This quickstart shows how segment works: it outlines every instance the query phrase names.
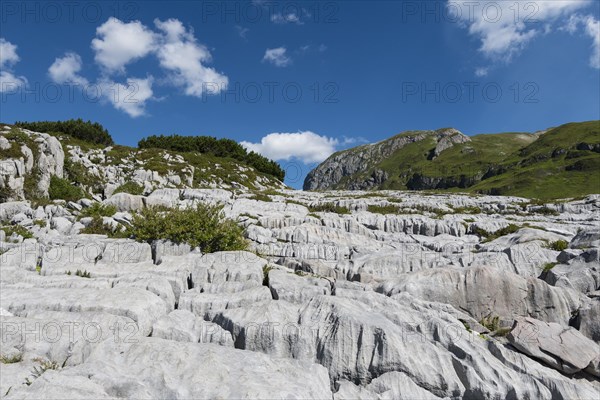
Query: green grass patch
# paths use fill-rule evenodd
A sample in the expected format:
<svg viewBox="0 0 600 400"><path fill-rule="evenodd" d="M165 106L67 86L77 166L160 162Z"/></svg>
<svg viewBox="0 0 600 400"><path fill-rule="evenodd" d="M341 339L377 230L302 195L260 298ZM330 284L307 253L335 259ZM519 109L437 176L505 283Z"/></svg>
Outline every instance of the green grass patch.
<svg viewBox="0 0 600 400"><path fill-rule="evenodd" d="M129 181L118 187L113 193L113 195L119 193L127 193L133 195L142 195L144 191L144 188L139 184L135 182L131 181Z"/></svg>
<svg viewBox="0 0 600 400"><path fill-rule="evenodd" d="M367 210L369 212L379 214L398 214L399 210L398 206L392 205L368 205Z"/></svg>
<svg viewBox="0 0 600 400"><path fill-rule="evenodd" d="M473 227L473 233L479 236L483 239L482 243L490 242L500 237L517 232L521 227L515 224L509 224L509 225L494 232L489 232L485 230L478 227Z"/></svg>
<svg viewBox="0 0 600 400"><path fill-rule="evenodd" d="M24 227L23 227L19 225L9 225L11 226L7 226L0 228L2 230L5 232L7 238L13 235L13 233L19 235L25 239L29 239L34 237L32 233Z"/></svg>
<svg viewBox="0 0 600 400"><path fill-rule="evenodd" d="M569 244L567 241L563 240L556 240L558 241L551 242L548 247L553 250L558 251L563 251L567 249L569 245Z"/></svg>
<svg viewBox="0 0 600 400"><path fill-rule="evenodd" d="M335 205L334 203L324 203L308 207L310 213L324 212L340 214L350 214L350 210L347 207Z"/></svg>
<svg viewBox="0 0 600 400"><path fill-rule="evenodd" d="M94 202L91 206L86 208L81 211L80 216L81 218L86 217L110 217L114 215L117 211L116 207L112 205L105 205L98 202Z"/></svg>
<svg viewBox="0 0 600 400"><path fill-rule="evenodd" d="M49 188L49 195L50 199L55 200L60 199L68 201L77 201L85 197L85 195L82 189L73 185L68 180L52 175Z"/></svg>

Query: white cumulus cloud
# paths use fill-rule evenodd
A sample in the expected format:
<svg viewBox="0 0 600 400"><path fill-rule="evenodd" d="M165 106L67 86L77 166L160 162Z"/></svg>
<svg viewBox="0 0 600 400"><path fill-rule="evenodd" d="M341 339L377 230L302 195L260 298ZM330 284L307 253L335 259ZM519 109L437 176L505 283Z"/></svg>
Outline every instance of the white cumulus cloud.
<svg viewBox="0 0 600 400"><path fill-rule="evenodd" d="M16 88L27 86L27 79L22 76L16 76L10 69L13 65L20 61L20 59L17 53L17 46L8 41L3 38L0 38L0 92L8 92L18 89Z"/></svg>
<svg viewBox="0 0 600 400"><path fill-rule="evenodd" d="M303 25L303 23L300 18L296 13L289 13L285 14L279 13L274 13L271 17L271 21L276 24L285 24L290 23L299 25Z"/></svg>
<svg viewBox="0 0 600 400"><path fill-rule="evenodd" d="M577 10L590 4L592 0L541 0L533 2L529 0L499 1L469 2L462 2L454 0L448 0L447 5L448 11L454 16L459 16L462 23L467 26L471 35L478 37L481 41L480 51L490 59L508 62L526 46L532 39L541 34L547 33L559 18L568 16Z"/></svg>
<svg viewBox="0 0 600 400"><path fill-rule="evenodd" d="M600 69L600 21L591 16L586 19L586 34L591 37L593 41L592 48L592 54L590 57L590 64L593 68Z"/></svg>
<svg viewBox="0 0 600 400"><path fill-rule="evenodd" d="M267 49L263 58L263 61L269 62L278 67L285 67L291 64L292 61L290 57L287 56L287 49L284 47L278 47L280 48Z"/></svg>
<svg viewBox="0 0 600 400"><path fill-rule="evenodd" d="M205 91L211 94L216 94L228 87L228 77L202 64L212 61L212 56L204 45L197 43L192 30L187 30L179 20L171 19L164 22L156 19L155 24L164 34L161 42L157 50L157 56L162 67L170 72L169 79L174 85L183 87L186 94L192 96L201 96Z"/></svg>
<svg viewBox="0 0 600 400"><path fill-rule="evenodd" d="M240 144L250 151L253 151L274 160L287 160L296 159L300 160L306 164L314 163L323 161L336 151L336 147L339 143L337 139L319 135L310 131L305 131L294 133L272 133L267 135L262 138L260 143L242 142Z"/></svg>
<svg viewBox="0 0 600 400"><path fill-rule="evenodd" d="M123 22L117 18L111 17L103 24L98 27L96 31L97 38L92 39L92 48L95 52L95 60L109 72L124 72L125 65L144 57L154 50L156 43L156 35L139 21L134 21L127 23Z"/></svg>
<svg viewBox="0 0 600 400"><path fill-rule="evenodd" d="M16 52L17 46L7 41L3 38L0 38L0 67L4 68L5 66L10 65L17 63L20 59Z"/></svg>
<svg viewBox="0 0 600 400"><path fill-rule="evenodd" d="M56 58L53 64L48 68L48 73L53 82L60 84L69 83L74 83L82 85L87 85L88 83L87 79L79 75L82 67L82 61L80 56L76 53L68 52L62 57Z"/></svg>
<svg viewBox="0 0 600 400"><path fill-rule="evenodd" d="M126 84L119 83L108 79L101 80L98 85L104 99L111 103L115 108L124 112L133 118L145 115L145 110L146 102L153 97L152 85L153 81L152 76L145 79L131 78L127 79Z"/></svg>

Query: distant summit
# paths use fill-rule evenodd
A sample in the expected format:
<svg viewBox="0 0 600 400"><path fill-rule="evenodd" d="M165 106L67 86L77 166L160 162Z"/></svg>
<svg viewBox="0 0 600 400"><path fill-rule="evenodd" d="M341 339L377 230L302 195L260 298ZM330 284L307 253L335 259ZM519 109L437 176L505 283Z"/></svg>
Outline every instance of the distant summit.
<svg viewBox="0 0 600 400"><path fill-rule="evenodd" d="M553 198L570 197L600 192L600 180L596 177L600 168L600 120L578 123L571 123L536 133L513 133L483 134L470 137L453 128L422 131L407 131L378 143L361 146L335 153L307 175L304 184L304 190L346 189L351 190L450 190L499 195L514 195L536 198Z"/></svg>

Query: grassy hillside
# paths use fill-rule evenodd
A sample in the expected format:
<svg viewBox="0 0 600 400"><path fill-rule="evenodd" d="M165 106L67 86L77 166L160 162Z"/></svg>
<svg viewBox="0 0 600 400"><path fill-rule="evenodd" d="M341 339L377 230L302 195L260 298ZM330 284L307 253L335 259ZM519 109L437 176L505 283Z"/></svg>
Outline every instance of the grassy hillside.
<svg viewBox="0 0 600 400"><path fill-rule="evenodd" d="M515 195L533 198L547 199L579 196L592 193L600 193L600 120L579 123L571 123L549 130L542 134L519 133L483 134L470 137L470 142L458 144L441 152L438 157L431 157L437 143L433 135L399 149L381 162L367 165L358 173L345 177L334 186L339 189L347 188L350 183L367 179L376 170L387 172L388 178L378 189L415 190L444 190L506 195ZM364 150L363 146L348 150L355 153ZM397 135L387 141L401 136Z"/></svg>

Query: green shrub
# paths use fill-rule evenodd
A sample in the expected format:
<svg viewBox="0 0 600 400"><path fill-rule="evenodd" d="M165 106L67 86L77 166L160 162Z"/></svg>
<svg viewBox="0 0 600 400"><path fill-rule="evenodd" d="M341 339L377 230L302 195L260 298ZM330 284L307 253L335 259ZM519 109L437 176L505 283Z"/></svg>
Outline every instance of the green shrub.
<svg viewBox="0 0 600 400"><path fill-rule="evenodd" d="M66 177L72 182L76 183L78 187L79 186L83 186L93 190L95 192L101 192L103 186L100 178L92 174L82 163L74 162L69 158L67 157L64 163L64 169Z"/></svg>
<svg viewBox="0 0 600 400"><path fill-rule="evenodd" d="M55 200L60 199L68 201L76 201L80 199L85 197L85 195L81 189L71 184L68 180L60 178L56 176L52 176L50 181L49 192L50 199Z"/></svg>
<svg viewBox="0 0 600 400"><path fill-rule="evenodd" d="M144 188L139 184L135 182L131 181L130 181L118 187L113 193L113 194L122 193L126 193L134 195L142 195L144 191Z"/></svg>
<svg viewBox="0 0 600 400"><path fill-rule="evenodd" d="M4 185L6 186L0 188L0 202L2 203L6 202L10 200L14 200L16 196L15 197L16 193L7 185Z"/></svg>
<svg viewBox="0 0 600 400"><path fill-rule="evenodd" d="M274 201L268 196L263 194L256 194L249 198L250 200L254 200L266 202L270 202Z"/></svg>
<svg viewBox="0 0 600 400"><path fill-rule="evenodd" d="M14 233L21 236L25 239L28 239L33 238L33 234L28 230L22 226L18 225L10 225L12 226L8 226L0 228L2 230L5 232L7 238L11 236Z"/></svg>
<svg viewBox="0 0 600 400"><path fill-rule="evenodd" d="M47 133L56 132L67 134L77 139L92 143L110 146L114 143L112 138L106 129L100 123L94 123L80 119L76 120L72 119L65 121L49 121L27 122L16 122L15 126L34 131Z"/></svg>
<svg viewBox="0 0 600 400"><path fill-rule="evenodd" d="M198 247L205 253L209 253L221 251L244 250L248 247L243 235L243 229L233 221L224 217L221 206L198 204L197 206L183 209L146 208L133 216L132 225L129 229L130 234L139 241L149 242L159 239L165 239L177 243L186 243L193 247Z"/></svg>
<svg viewBox="0 0 600 400"><path fill-rule="evenodd" d="M479 236L483 239L483 242L489 242L503 236L517 232L521 227L517 225L513 224L509 224L509 225L494 232L489 232L485 230L478 227L473 227L473 233Z"/></svg>
<svg viewBox="0 0 600 400"><path fill-rule="evenodd" d="M82 210L79 217L110 217L114 215L117 211L116 207L112 205L105 205L99 202L95 202L89 207Z"/></svg>
<svg viewBox="0 0 600 400"><path fill-rule="evenodd" d="M542 207L533 211L533 212L537 214L548 215L556 216L561 214L556 210L545 206L543 207Z"/></svg>
<svg viewBox="0 0 600 400"><path fill-rule="evenodd" d="M128 231L113 231L113 227L105 223L101 216L96 215L92 217L92 221L84 228L78 232L87 235L105 235L111 238L122 238L129 237Z"/></svg>
<svg viewBox="0 0 600 400"><path fill-rule="evenodd" d="M34 225L35 225L41 228L45 228L47 225L47 221L43 219L37 219L33 221Z"/></svg>
<svg viewBox="0 0 600 400"><path fill-rule="evenodd" d="M196 152L213 155L219 157L228 157L243 162L259 171L272 176L282 181L285 179L285 172L278 163L254 152L248 152L244 147L234 140L228 139L219 139L207 136L185 136L175 135L167 136L161 135L159 136L151 136L139 141L138 146L141 149L147 149L151 148L184 152Z"/></svg>
<svg viewBox="0 0 600 400"><path fill-rule="evenodd" d="M313 213L318 212L327 212L341 214L350 214L350 210L346 207L342 206L338 206L333 203L325 203L317 205L308 207L309 208L309 212Z"/></svg>
<svg viewBox="0 0 600 400"><path fill-rule="evenodd" d="M562 251L568 248L569 243L567 241L563 240L558 240L549 244L549 248L556 251Z"/></svg>
<svg viewBox="0 0 600 400"><path fill-rule="evenodd" d="M369 205L367 209L368 211L372 213L385 214L398 214L399 210L400 209L396 206L392 205L384 205L386 206L378 205Z"/></svg>

